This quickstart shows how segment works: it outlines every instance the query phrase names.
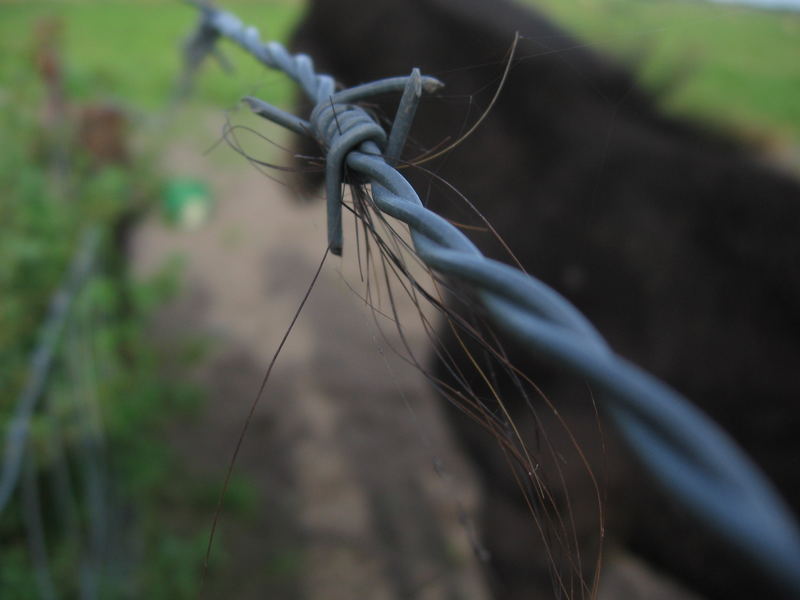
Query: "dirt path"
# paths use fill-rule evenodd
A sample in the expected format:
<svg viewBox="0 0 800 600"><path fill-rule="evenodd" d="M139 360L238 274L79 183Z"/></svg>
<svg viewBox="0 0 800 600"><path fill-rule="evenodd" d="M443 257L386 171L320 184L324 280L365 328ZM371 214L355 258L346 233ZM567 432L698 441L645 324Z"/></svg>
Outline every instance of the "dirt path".
<svg viewBox="0 0 800 600"><path fill-rule="evenodd" d="M469 540L459 520L459 505L474 514L475 491L438 417L436 403L421 375L394 357L385 343L400 344L396 335L383 342L366 308L343 281L358 282L353 248L347 248L344 260L330 256L319 282L284 349L251 425L236 471L256 483L260 497L258 515L244 524L222 522L222 537L232 556L211 580L211 596L242 599L306 597L314 600L420 598L486 598L482 581L477 576ZM200 419L175 429L170 439L190 472L216 478L220 483L245 417L271 357L313 275L325 247L323 205L294 206L283 189L245 165L223 171L216 157L203 158L195 148L176 147L168 154L169 171L199 177L211 183L218 205L213 219L197 231L174 231L154 219L143 225L133 243L136 271L146 275L173 254L183 256L185 291L160 315L157 329L165 336L191 332L212 340L213 353L199 366L197 378L208 392L208 403ZM409 319L406 333L412 342L424 349L422 331ZM434 459L447 466L447 480L435 474Z"/></svg>

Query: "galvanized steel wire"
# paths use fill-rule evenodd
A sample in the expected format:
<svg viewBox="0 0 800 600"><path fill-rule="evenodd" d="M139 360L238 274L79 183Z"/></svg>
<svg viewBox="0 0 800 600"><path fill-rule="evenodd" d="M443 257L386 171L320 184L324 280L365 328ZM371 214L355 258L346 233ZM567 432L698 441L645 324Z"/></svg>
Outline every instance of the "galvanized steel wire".
<svg viewBox="0 0 800 600"><path fill-rule="evenodd" d="M421 93L436 91L442 84L433 78L421 76L416 70L408 77L389 78L337 92L332 77L315 73L311 59L304 54L292 55L277 42L262 43L257 28L245 26L236 16L203 3L192 2L201 12L199 26L186 44L187 65L193 70L207 54L214 52L218 37L228 37L268 67L280 70L296 81L316 106L307 121L254 98L244 98L254 112L299 134L313 136L325 150L329 248L335 254L342 253L341 196L343 165L370 184L375 202L381 211L408 224L416 253L428 267L441 274L471 284L497 325L527 344L532 353L584 379L601 392L599 399L629 444L668 491L722 538L735 546L789 593L800 596L800 531L794 517L761 472L724 431L673 389L614 353L594 326L569 302L542 282L512 267L486 257L452 224L424 207L411 185L391 165L398 157ZM386 91L405 91L389 135L355 102Z"/></svg>

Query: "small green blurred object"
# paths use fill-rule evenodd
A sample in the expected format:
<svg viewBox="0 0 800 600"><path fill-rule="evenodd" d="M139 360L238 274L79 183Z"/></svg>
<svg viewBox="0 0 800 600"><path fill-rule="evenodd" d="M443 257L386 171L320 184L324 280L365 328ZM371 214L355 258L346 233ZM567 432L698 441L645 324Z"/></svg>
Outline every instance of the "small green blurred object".
<svg viewBox="0 0 800 600"><path fill-rule="evenodd" d="M208 220L212 206L212 199L208 184L199 180L188 178L172 178L166 184L163 199L163 211L166 221L173 226L185 229L196 229Z"/></svg>

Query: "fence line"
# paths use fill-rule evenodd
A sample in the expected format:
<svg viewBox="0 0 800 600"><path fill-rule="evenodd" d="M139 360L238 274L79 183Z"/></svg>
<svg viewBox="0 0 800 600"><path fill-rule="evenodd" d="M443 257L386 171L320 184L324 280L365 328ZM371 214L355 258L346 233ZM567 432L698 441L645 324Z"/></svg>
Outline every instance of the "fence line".
<svg viewBox="0 0 800 600"><path fill-rule="evenodd" d="M731 545L735 546L787 592L800 596L800 531L794 517L757 467L719 426L667 385L612 352L598 331L574 306L542 282L511 267L486 257L457 229L446 220L425 208L411 185L390 164L398 156L421 93L435 91L443 84L414 70L410 76L385 79L337 92L332 77L314 73L312 60L304 54L292 55L278 42L261 43L257 28L246 26L234 15L195 0L188 0L200 10L200 23L186 45L187 64L193 71L205 56L214 52L218 38L228 37L266 66L282 71L299 84L316 106L307 121L254 98L244 98L254 112L300 134L313 136L326 151L326 181L329 247L336 255L342 251L341 196L343 165L370 183L376 205L385 213L408 224L416 253L428 267L443 275L466 282L474 288L497 325L522 341L537 355L586 380L602 392L599 399L641 461L646 464L664 488ZM355 102L370 96L391 91L405 91L389 135Z"/></svg>
<svg viewBox="0 0 800 600"><path fill-rule="evenodd" d="M31 421L38 405L47 388L59 344L70 324L76 302L93 273L102 238L102 229L94 224L86 228L80 236L62 283L52 297L46 317L39 333L37 344L31 355L29 371L25 385L17 399L13 414L7 425L2 466L0 473L0 515L9 505L18 486L22 489L19 500L39 598L43 600L58 600L62 595L55 584L48 550L38 474L37 448L30 441ZM75 543L80 539L78 520L68 467L63 453L64 449L57 419L51 414L47 417L56 424L47 440L48 447L56 456L53 481L57 496L55 508L63 522L68 534ZM82 565L81 599L95 597L97 574ZM89 528L105 525L106 515L96 510L98 503L96 498L89 494ZM84 464L82 469L87 477L87 486L103 487L102 476L95 471L87 471ZM74 338L74 331L67 331L67 337ZM79 411L82 423L87 418Z"/></svg>
<svg viewBox="0 0 800 600"><path fill-rule="evenodd" d="M99 227L92 226L83 233L70 264L63 284L52 297L48 313L39 336L39 341L30 359L30 371L24 388L17 401L15 411L7 427L6 442L0 479L0 515L10 501L19 479L30 428L30 422L37 403L45 389L56 348L69 315L72 304L93 269L100 242L101 234Z"/></svg>

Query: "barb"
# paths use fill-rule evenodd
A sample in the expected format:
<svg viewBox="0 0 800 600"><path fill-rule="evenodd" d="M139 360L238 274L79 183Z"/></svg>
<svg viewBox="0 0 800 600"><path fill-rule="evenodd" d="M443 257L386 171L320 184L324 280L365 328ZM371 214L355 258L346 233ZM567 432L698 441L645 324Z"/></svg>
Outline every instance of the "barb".
<svg viewBox="0 0 800 600"><path fill-rule="evenodd" d="M328 233L331 252L341 254L341 187L354 177L371 185L376 204L383 212L408 224L416 252L426 265L443 275L471 284L497 324L527 344L532 352L566 370L582 377L602 392L601 401L632 448L662 484L700 520L757 564L767 575L793 595L800 595L800 531L793 517L765 477L724 431L674 390L615 354L590 322L562 296L533 277L483 255L456 227L424 207L414 189L389 163L397 158L409 125L405 117L397 120L388 136L362 109L352 103L374 94L413 88L416 76L386 79L335 93L332 77L314 73L312 59L302 54L292 56L277 42L261 43L257 29L244 26L236 16L203 4L198 32L204 31L211 49L217 37L228 37L268 67L279 69L297 82L316 105L308 122L252 98L244 99L258 114L300 133L313 136L327 153L326 188L328 195ZM398 115L412 114L416 93L405 93ZM442 86L436 79L421 77L421 89L429 93Z"/></svg>

